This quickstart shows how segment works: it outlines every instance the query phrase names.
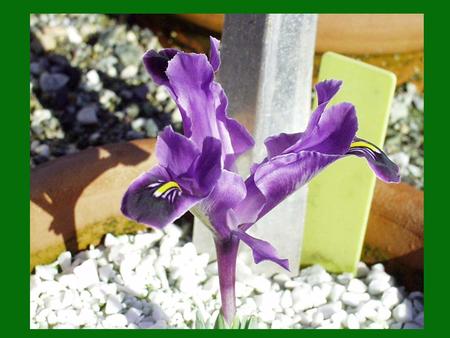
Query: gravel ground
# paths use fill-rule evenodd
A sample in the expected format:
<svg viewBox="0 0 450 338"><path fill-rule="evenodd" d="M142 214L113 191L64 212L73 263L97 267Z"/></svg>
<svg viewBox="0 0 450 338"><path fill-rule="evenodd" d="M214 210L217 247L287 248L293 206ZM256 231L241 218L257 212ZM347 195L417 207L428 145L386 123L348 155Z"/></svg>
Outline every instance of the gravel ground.
<svg viewBox="0 0 450 338"><path fill-rule="evenodd" d="M105 237L104 245L81 252L72 258L69 252L62 253L54 264L36 267L36 272L31 277L31 303L30 328L193 328L198 313L211 326L219 310L218 276L216 262L210 262L208 254L197 254L194 244L185 241L180 227L172 225L163 230L116 237L109 234ZM414 329L424 327L423 294L419 292L406 293L402 287L396 286L394 278L386 273L381 263L368 268L364 263L360 263L357 276L349 274L331 275L318 265L301 270L300 274L292 278L285 274L277 274L269 278L251 273L246 262L250 257L240 256L238 260L237 295L238 314L241 318L252 315L256 317L256 328L339 328Z"/></svg>
<svg viewBox="0 0 450 338"><path fill-rule="evenodd" d="M142 65L141 58L146 50L162 48L156 36L149 30L134 26L128 26L115 18L103 15L65 15L44 14L30 16L31 41L30 72L30 125L31 153L30 160L32 167L53 158L78 151L87 147L126 140L155 136L165 125L172 124L176 129L180 128L179 114L174 103L164 89L153 84Z"/></svg>
<svg viewBox="0 0 450 338"><path fill-rule="evenodd" d="M86 147L145 137L154 137L165 125L172 124L177 130L181 129L180 118L177 108L164 89L154 85L142 66L141 57L145 50L161 48L158 39L150 30L122 23L118 18L102 15L65 15L44 14L30 16L31 39L30 122L30 162L32 167L56 157L75 152ZM423 95L416 92L414 85L409 84L398 88L392 108L391 117L386 139L385 149L400 166L403 180L423 190Z"/></svg>
<svg viewBox="0 0 450 338"><path fill-rule="evenodd" d="M423 94L418 93L414 84L409 83L398 88L392 105L390 119L384 147L386 151L390 156L393 161L399 165L402 181L415 186L423 191L424 181L423 176L424 172L424 105Z"/></svg>

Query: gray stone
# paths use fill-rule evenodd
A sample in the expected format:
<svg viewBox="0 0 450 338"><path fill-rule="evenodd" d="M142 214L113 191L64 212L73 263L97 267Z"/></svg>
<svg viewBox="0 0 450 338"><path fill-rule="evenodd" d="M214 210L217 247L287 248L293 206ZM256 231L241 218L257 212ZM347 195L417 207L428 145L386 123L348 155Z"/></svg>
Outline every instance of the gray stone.
<svg viewBox="0 0 450 338"><path fill-rule="evenodd" d="M69 79L67 75L59 73L49 74L51 73L43 73L40 77L39 81L39 85L42 90L48 92L57 91L63 88L68 83Z"/></svg>
<svg viewBox="0 0 450 338"><path fill-rule="evenodd" d="M90 125L97 124L99 121L97 115L97 113L98 109L96 105L90 105L86 107L85 107L78 111L77 116L77 120L80 124L85 125Z"/></svg>

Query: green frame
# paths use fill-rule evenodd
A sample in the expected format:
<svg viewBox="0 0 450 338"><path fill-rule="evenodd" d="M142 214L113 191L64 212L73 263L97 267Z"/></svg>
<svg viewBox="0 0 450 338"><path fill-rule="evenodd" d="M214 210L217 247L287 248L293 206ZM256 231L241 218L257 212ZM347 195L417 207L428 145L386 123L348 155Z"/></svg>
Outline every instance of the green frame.
<svg viewBox="0 0 450 338"><path fill-rule="evenodd" d="M426 321L425 330L386 330L382 332L335 330L320 330L314 335L325 336L396 335L422 337L431 334L438 334L446 328L446 299L440 295L441 290L446 290L448 282L439 275L440 267L446 267L445 263L448 228L446 218L438 212L446 207L444 166L437 163L437 154L446 143L443 136L450 115L443 106L441 97L446 97L443 90L448 91L448 67L442 67L449 38L445 34L449 18L443 2L435 6L429 1L411 0L407 2L387 0L379 0L370 3L356 0L297 1L283 0L268 2L257 0L216 2L201 0L174 0L163 2L136 0L111 1L73 0L69 1L35 0L23 0L18 4L5 2L3 6L2 35L3 93L2 119L5 119L2 130L3 159L2 172L4 178L2 202L3 210L9 212L4 215L2 251L3 255L1 279L2 293L1 321L6 336L62 337L89 336L106 337L125 335L119 330L29 330L29 209L29 121L26 113L29 109L29 13L262 13L266 12L281 13L425 13L425 35L427 87L426 106L428 114L426 118L427 169L426 174L426 245L425 265L434 267L425 269ZM269 330L216 331L204 330L197 332L190 330L128 330L126 335L134 337L162 336L167 337L200 337L224 335L260 337L274 334ZM289 337L306 335L304 330L283 330L282 334Z"/></svg>

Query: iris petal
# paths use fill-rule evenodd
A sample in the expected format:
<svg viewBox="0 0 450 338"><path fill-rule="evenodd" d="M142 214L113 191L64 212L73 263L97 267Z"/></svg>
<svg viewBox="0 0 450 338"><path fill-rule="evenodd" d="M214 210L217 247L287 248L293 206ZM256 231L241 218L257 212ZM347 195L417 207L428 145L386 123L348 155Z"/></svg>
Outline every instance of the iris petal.
<svg viewBox="0 0 450 338"><path fill-rule="evenodd" d="M183 190L180 186L169 174L163 167L158 166L137 178L129 187L122 200L121 211L127 217L140 223L157 228L162 228L180 217L202 198L194 196L188 192Z"/></svg>
<svg viewBox="0 0 450 338"><path fill-rule="evenodd" d="M230 236L230 231L233 226L228 216L229 212L244 199L246 192L246 188L243 180L241 176L235 173L225 170L223 170L221 175L210 195L199 203L199 204L196 208L213 224L216 232L221 238L226 238Z"/></svg>
<svg viewBox="0 0 450 338"><path fill-rule="evenodd" d="M400 181L399 169L397 165L391 161L385 153L379 148L373 144L369 142L359 138L355 138L349 149L347 153L349 155L354 155L365 158L368 162L369 165L377 176L384 181L389 182L394 182L396 183Z"/></svg>
<svg viewBox="0 0 450 338"><path fill-rule="evenodd" d="M316 175L327 166L342 156L331 155L310 151L303 151L299 153L292 153L278 156L260 165L256 170L254 176L254 181L256 186L266 199L265 205L257 217L260 218L272 209L292 193L312 179Z"/></svg>
<svg viewBox="0 0 450 338"><path fill-rule="evenodd" d="M220 42L219 40L213 37L210 37L210 49L209 60L212 67L215 72L219 69L221 61L220 60L220 54L219 50Z"/></svg>
<svg viewBox="0 0 450 338"><path fill-rule="evenodd" d="M283 259L279 258L276 249L269 243L265 241L251 236L245 232L240 230L233 231L232 233L249 246L252 250L255 263L258 263L265 260L269 260L279 265L285 269L289 271L289 264L288 259Z"/></svg>
<svg viewBox="0 0 450 338"><path fill-rule="evenodd" d="M159 135L156 146L156 154L160 164L164 167L169 168L174 175L178 176L187 171L200 152L192 141L180 134L173 131L172 127L168 125Z"/></svg>

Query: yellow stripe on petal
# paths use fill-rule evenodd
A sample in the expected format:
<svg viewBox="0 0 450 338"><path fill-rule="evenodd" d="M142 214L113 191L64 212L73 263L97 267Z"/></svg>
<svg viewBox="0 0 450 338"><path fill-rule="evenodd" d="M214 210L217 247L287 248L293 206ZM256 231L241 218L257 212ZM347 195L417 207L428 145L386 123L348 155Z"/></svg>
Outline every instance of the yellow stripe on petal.
<svg viewBox="0 0 450 338"><path fill-rule="evenodd" d="M181 191L181 188L177 182L173 181L170 181L163 184L154 192L154 196L157 197L157 198L162 196L163 194L172 189L175 189Z"/></svg>
<svg viewBox="0 0 450 338"><path fill-rule="evenodd" d="M351 143L350 148L367 148L377 153L381 152L380 151L377 147L367 142L363 141L358 141Z"/></svg>

